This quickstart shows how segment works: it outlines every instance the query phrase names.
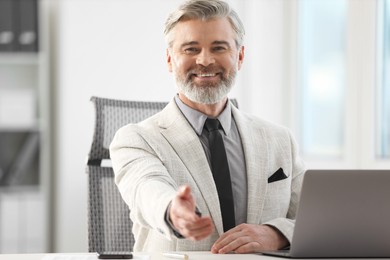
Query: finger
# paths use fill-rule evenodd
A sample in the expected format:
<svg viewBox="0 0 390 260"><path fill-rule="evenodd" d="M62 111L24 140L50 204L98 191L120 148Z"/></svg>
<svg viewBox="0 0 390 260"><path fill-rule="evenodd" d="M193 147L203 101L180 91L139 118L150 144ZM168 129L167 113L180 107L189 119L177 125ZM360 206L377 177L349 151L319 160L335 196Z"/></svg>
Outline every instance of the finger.
<svg viewBox="0 0 390 260"><path fill-rule="evenodd" d="M253 241L242 245L234 250L235 253L243 254L246 253L251 253L261 251L261 245L260 247L259 243Z"/></svg>
<svg viewBox="0 0 390 260"><path fill-rule="evenodd" d="M186 228L191 231L193 232L197 232L197 230L201 230L207 227L212 226L212 222L210 217L202 217L197 221L189 224Z"/></svg>
<svg viewBox="0 0 390 260"><path fill-rule="evenodd" d="M210 225L202 226L203 227L195 230L186 230L187 234L184 236L193 240L199 240L207 237L212 234L212 233L214 229L213 225L209 224Z"/></svg>
<svg viewBox="0 0 390 260"><path fill-rule="evenodd" d="M197 215L195 213L195 201L192 195L191 188L187 185L185 185L180 187L174 199L173 200L171 207L170 216L173 222L175 218L183 218L189 220L195 221L197 219Z"/></svg>
<svg viewBox="0 0 390 260"><path fill-rule="evenodd" d="M177 193L176 198L177 198L179 202L181 202L191 209L193 211L195 211L196 204L195 201L193 194L192 196L192 191L190 187L188 185L184 185L180 187Z"/></svg>
<svg viewBox="0 0 390 260"><path fill-rule="evenodd" d="M202 240L208 237L212 234L214 229L212 225L210 225L204 228L200 231L192 236L192 239L196 241Z"/></svg>
<svg viewBox="0 0 390 260"><path fill-rule="evenodd" d="M230 243L237 238L237 237L242 236L241 231L241 225L239 225L229 230L223 234L217 239L212 247L212 253L217 253L221 250L220 249L224 247Z"/></svg>
<svg viewBox="0 0 390 260"><path fill-rule="evenodd" d="M188 200L192 199L192 192L190 187L188 186L190 185L184 185L180 187L178 191L178 194L181 199Z"/></svg>
<svg viewBox="0 0 390 260"><path fill-rule="evenodd" d="M190 229L185 229L182 234L186 237L192 240L200 240L205 238L212 234L214 227L211 220L209 219L202 223L202 225L197 227L198 228Z"/></svg>
<svg viewBox="0 0 390 260"><path fill-rule="evenodd" d="M183 220L185 219L179 219L178 222L178 227L181 231L185 232L190 235L193 234L195 234L201 230L210 226L212 226L212 222L210 218L206 218L204 217L194 222Z"/></svg>
<svg viewBox="0 0 390 260"><path fill-rule="evenodd" d="M180 219L185 220L183 221L195 222L199 220L199 216L192 210L185 206L181 205L175 205L175 207L172 207L170 213L172 221L174 221Z"/></svg>
<svg viewBox="0 0 390 260"><path fill-rule="evenodd" d="M174 220L176 221L178 227L183 229L194 230L201 228L201 226L205 226L204 221L205 223L205 220L201 218L197 217L199 218L195 220L184 218L186 217L180 217Z"/></svg>
<svg viewBox="0 0 390 260"><path fill-rule="evenodd" d="M235 252L237 249L251 241L249 238L249 237L244 236L246 237L239 236L241 237L236 237L236 238L232 240L224 246L218 250L219 255L220 254L223 254L231 252Z"/></svg>
<svg viewBox="0 0 390 260"><path fill-rule="evenodd" d="M218 243L216 242L221 241L230 236L233 234L240 232L242 230L241 225L234 227L229 230L225 232L219 237L215 243Z"/></svg>

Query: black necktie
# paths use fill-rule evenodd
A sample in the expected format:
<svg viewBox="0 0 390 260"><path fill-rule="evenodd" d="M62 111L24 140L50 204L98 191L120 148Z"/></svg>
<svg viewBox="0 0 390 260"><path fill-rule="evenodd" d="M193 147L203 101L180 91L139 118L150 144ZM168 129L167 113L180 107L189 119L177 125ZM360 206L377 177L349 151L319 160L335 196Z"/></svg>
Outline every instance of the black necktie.
<svg viewBox="0 0 390 260"><path fill-rule="evenodd" d="M211 166L214 180L217 188L222 216L224 230L225 232L235 226L235 217L233 197L230 174L229 169L225 148L222 136L218 129L221 127L218 119L212 119L208 118L205 123L205 128L209 133L208 137L211 156Z"/></svg>

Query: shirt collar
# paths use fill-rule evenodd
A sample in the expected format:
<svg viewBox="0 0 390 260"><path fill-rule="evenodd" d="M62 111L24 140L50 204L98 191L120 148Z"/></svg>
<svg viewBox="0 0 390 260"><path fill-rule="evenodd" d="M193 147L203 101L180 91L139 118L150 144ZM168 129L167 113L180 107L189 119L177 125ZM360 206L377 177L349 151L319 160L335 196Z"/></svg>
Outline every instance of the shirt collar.
<svg viewBox="0 0 390 260"><path fill-rule="evenodd" d="M178 96L177 94L175 97L175 101L177 105L181 111L195 131L199 136L201 135L203 130L204 124L208 116L188 106L182 102ZM232 118L231 111L231 105L229 99L225 108L222 112L217 118L220 122L225 134L225 135L229 135L231 127L231 122Z"/></svg>

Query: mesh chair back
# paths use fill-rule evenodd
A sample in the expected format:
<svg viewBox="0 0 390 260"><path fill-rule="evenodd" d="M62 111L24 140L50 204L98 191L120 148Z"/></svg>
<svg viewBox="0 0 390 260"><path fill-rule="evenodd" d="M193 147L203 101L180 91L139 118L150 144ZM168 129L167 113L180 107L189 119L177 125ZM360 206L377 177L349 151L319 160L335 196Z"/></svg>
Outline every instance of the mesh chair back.
<svg viewBox="0 0 390 260"><path fill-rule="evenodd" d="M90 98L95 108L95 123L94 134L90 152L89 151L87 168L88 178L88 248L89 252L116 251L132 251L134 243L134 238L131 231L132 223L129 217L129 209L122 199L118 190L114 182L114 174L111 167L102 167L102 161L110 159L109 152L109 146L116 131L121 127L129 123L136 123L158 112L166 106L167 102L142 102L117 100L95 97Z"/></svg>
<svg viewBox="0 0 390 260"><path fill-rule="evenodd" d="M88 157L87 169L88 179L88 248L89 252L115 251L132 251L134 243L134 238L132 234L132 223L129 217L129 211L128 207L122 199L120 194L114 182L114 176L113 169L109 166L102 166L102 162L110 159L109 152L109 146L117 130L121 127L129 123L137 123L155 114L163 109L167 104L167 102L147 102L118 100L96 97L92 97L90 101L94 104L95 112L95 125L93 139L90 151ZM231 102L237 107L237 101L231 98Z"/></svg>

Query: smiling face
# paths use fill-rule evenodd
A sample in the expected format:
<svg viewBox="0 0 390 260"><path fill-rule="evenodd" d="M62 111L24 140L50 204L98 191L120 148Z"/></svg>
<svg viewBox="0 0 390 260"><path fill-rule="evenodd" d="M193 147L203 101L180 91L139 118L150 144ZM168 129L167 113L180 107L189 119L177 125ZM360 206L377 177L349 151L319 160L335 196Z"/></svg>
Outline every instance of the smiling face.
<svg viewBox="0 0 390 260"><path fill-rule="evenodd" d="M241 68L244 55L244 47L237 48L235 39L236 35L230 23L227 18L218 18L205 21L199 20L191 20L181 21L175 26L170 35L171 45L167 52L167 59L169 71L173 72L179 92L184 95L193 102L204 104L214 104L219 102L224 99L229 92L233 85L237 71Z"/></svg>

